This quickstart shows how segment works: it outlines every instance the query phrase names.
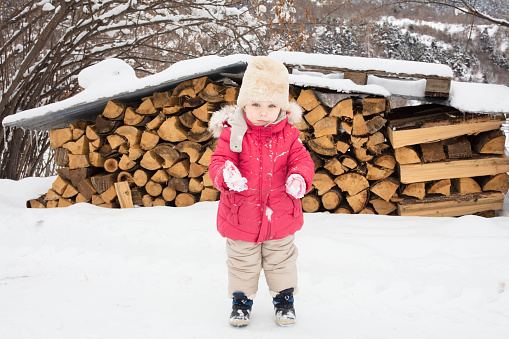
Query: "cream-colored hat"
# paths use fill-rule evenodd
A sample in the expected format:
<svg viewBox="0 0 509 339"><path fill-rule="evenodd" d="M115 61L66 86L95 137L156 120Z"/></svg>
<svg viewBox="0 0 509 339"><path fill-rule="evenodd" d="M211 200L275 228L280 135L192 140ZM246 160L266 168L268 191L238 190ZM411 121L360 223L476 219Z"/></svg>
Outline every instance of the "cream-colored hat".
<svg viewBox="0 0 509 339"><path fill-rule="evenodd" d="M269 101L280 106L282 110L286 111L289 107L289 78L288 71L284 65L279 60L264 56L257 56L250 61L245 72L237 100L237 106L244 107L248 104L255 101Z"/></svg>

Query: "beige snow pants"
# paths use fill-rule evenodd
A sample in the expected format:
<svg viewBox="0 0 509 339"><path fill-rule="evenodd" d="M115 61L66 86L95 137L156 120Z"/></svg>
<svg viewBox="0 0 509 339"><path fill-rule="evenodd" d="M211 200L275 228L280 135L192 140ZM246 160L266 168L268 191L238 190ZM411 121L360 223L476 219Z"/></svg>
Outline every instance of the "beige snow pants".
<svg viewBox="0 0 509 339"><path fill-rule="evenodd" d="M296 263L298 255L298 250L294 243L295 235L290 235L282 239L266 241L257 245L255 243L228 239L226 243L228 275L228 292L231 297L234 292L244 292L249 299L253 299L258 289L259 276L262 268L263 268L267 284L273 298L278 292L291 287L297 289L297 270Z"/></svg>

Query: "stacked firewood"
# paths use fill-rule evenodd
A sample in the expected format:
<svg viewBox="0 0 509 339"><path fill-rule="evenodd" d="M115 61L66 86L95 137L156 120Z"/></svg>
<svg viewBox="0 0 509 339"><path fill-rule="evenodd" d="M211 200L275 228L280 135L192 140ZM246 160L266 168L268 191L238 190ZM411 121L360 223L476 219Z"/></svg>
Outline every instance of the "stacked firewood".
<svg viewBox="0 0 509 339"><path fill-rule="evenodd" d="M219 199L219 192L214 188L207 171L216 142L208 130L208 122L212 113L222 105L235 103L238 87L234 82L213 82L207 77L181 82L174 90L154 94L140 103L130 104L110 100L95 122L79 122L69 127L50 131L50 147L56 151L55 162L59 165L58 176L51 189L44 195L28 202L29 207L62 207L81 202L85 202L104 207L155 206L188 206L200 201L214 201Z"/></svg>
<svg viewBox="0 0 509 339"><path fill-rule="evenodd" d="M390 200L399 186L399 180L394 175L396 163L393 152L386 141L385 132L386 119L384 117L389 104L385 98L355 96L304 89L297 93L293 93L297 101L305 111L303 121L297 126L301 132L301 140L307 145L315 164L315 176L312 190L302 200L304 212L329 211L335 213L383 214L392 214L396 209L396 205Z"/></svg>
<svg viewBox="0 0 509 339"><path fill-rule="evenodd" d="M503 116L492 116L480 114L464 114L450 107L430 106L411 108L394 109L389 119L388 132L390 141L395 150L395 157L398 164L401 183L399 192L402 199L398 204L398 215L444 216L456 216L491 211L502 209L504 197L509 188L509 157L504 155L505 145L505 136L500 127L504 120Z"/></svg>

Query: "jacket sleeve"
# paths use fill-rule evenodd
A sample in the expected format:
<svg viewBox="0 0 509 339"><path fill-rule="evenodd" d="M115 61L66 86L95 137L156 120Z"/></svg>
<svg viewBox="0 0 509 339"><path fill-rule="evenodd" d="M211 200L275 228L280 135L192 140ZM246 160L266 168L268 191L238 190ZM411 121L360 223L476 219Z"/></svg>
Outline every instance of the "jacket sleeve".
<svg viewBox="0 0 509 339"><path fill-rule="evenodd" d="M234 165L238 167L239 163L239 154L230 150L230 146L231 128L225 128L221 133L215 150L211 157L211 162L209 166L209 174L212 181L214 185L218 190L223 191L227 191L229 190L227 186L224 181L223 172L226 160L230 160Z"/></svg>
<svg viewBox="0 0 509 339"><path fill-rule="evenodd" d="M314 167L315 165L310 155L299 138L299 132L297 128L293 127L295 136L290 148L290 152L289 157L287 178L292 174L300 174L304 179L306 183L306 193L311 190L314 176Z"/></svg>

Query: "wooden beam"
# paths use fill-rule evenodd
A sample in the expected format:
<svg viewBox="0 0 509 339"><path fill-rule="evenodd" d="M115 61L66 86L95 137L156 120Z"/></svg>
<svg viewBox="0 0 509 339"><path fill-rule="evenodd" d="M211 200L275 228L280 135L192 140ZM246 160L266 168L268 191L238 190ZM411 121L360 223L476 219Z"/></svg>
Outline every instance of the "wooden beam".
<svg viewBox="0 0 509 339"><path fill-rule="evenodd" d="M130 184L126 181L123 181L119 182L115 182L114 185L115 189L119 202L121 208L133 208L134 206L133 204L131 191L129 185Z"/></svg>
<svg viewBox="0 0 509 339"><path fill-rule="evenodd" d="M473 214L479 212L503 209L504 195L499 192L483 192L485 193L463 194L457 194L447 197L443 196L426 198L422 200L412 199L406 199L398 203L398 215L403 216L447 217L450 217Z"/></svg>
<svg viewBox="0 0 509 339"><path fill-rule="evenodd" d="M507 172L509 172L509 156L484 156L471 159L449 160L438 162L414 164L408 164L400 165L400 179L402 183L407 183L421 182L445 179L472 177L491 175Z"/></svg>
<svg viewBox="0 0 509 339"><path fill-rule="evenodd" d="M393 148L397 148L405 146L425 143L443 140L468 134L476 134L481 132L499 129L504 121L490 121L473 123L469 123L467 119L466 123L452 125L438 126L434 126L427 128L423 128L399 130L393 130L389 124L388 130L388 136Z"/></svg>

